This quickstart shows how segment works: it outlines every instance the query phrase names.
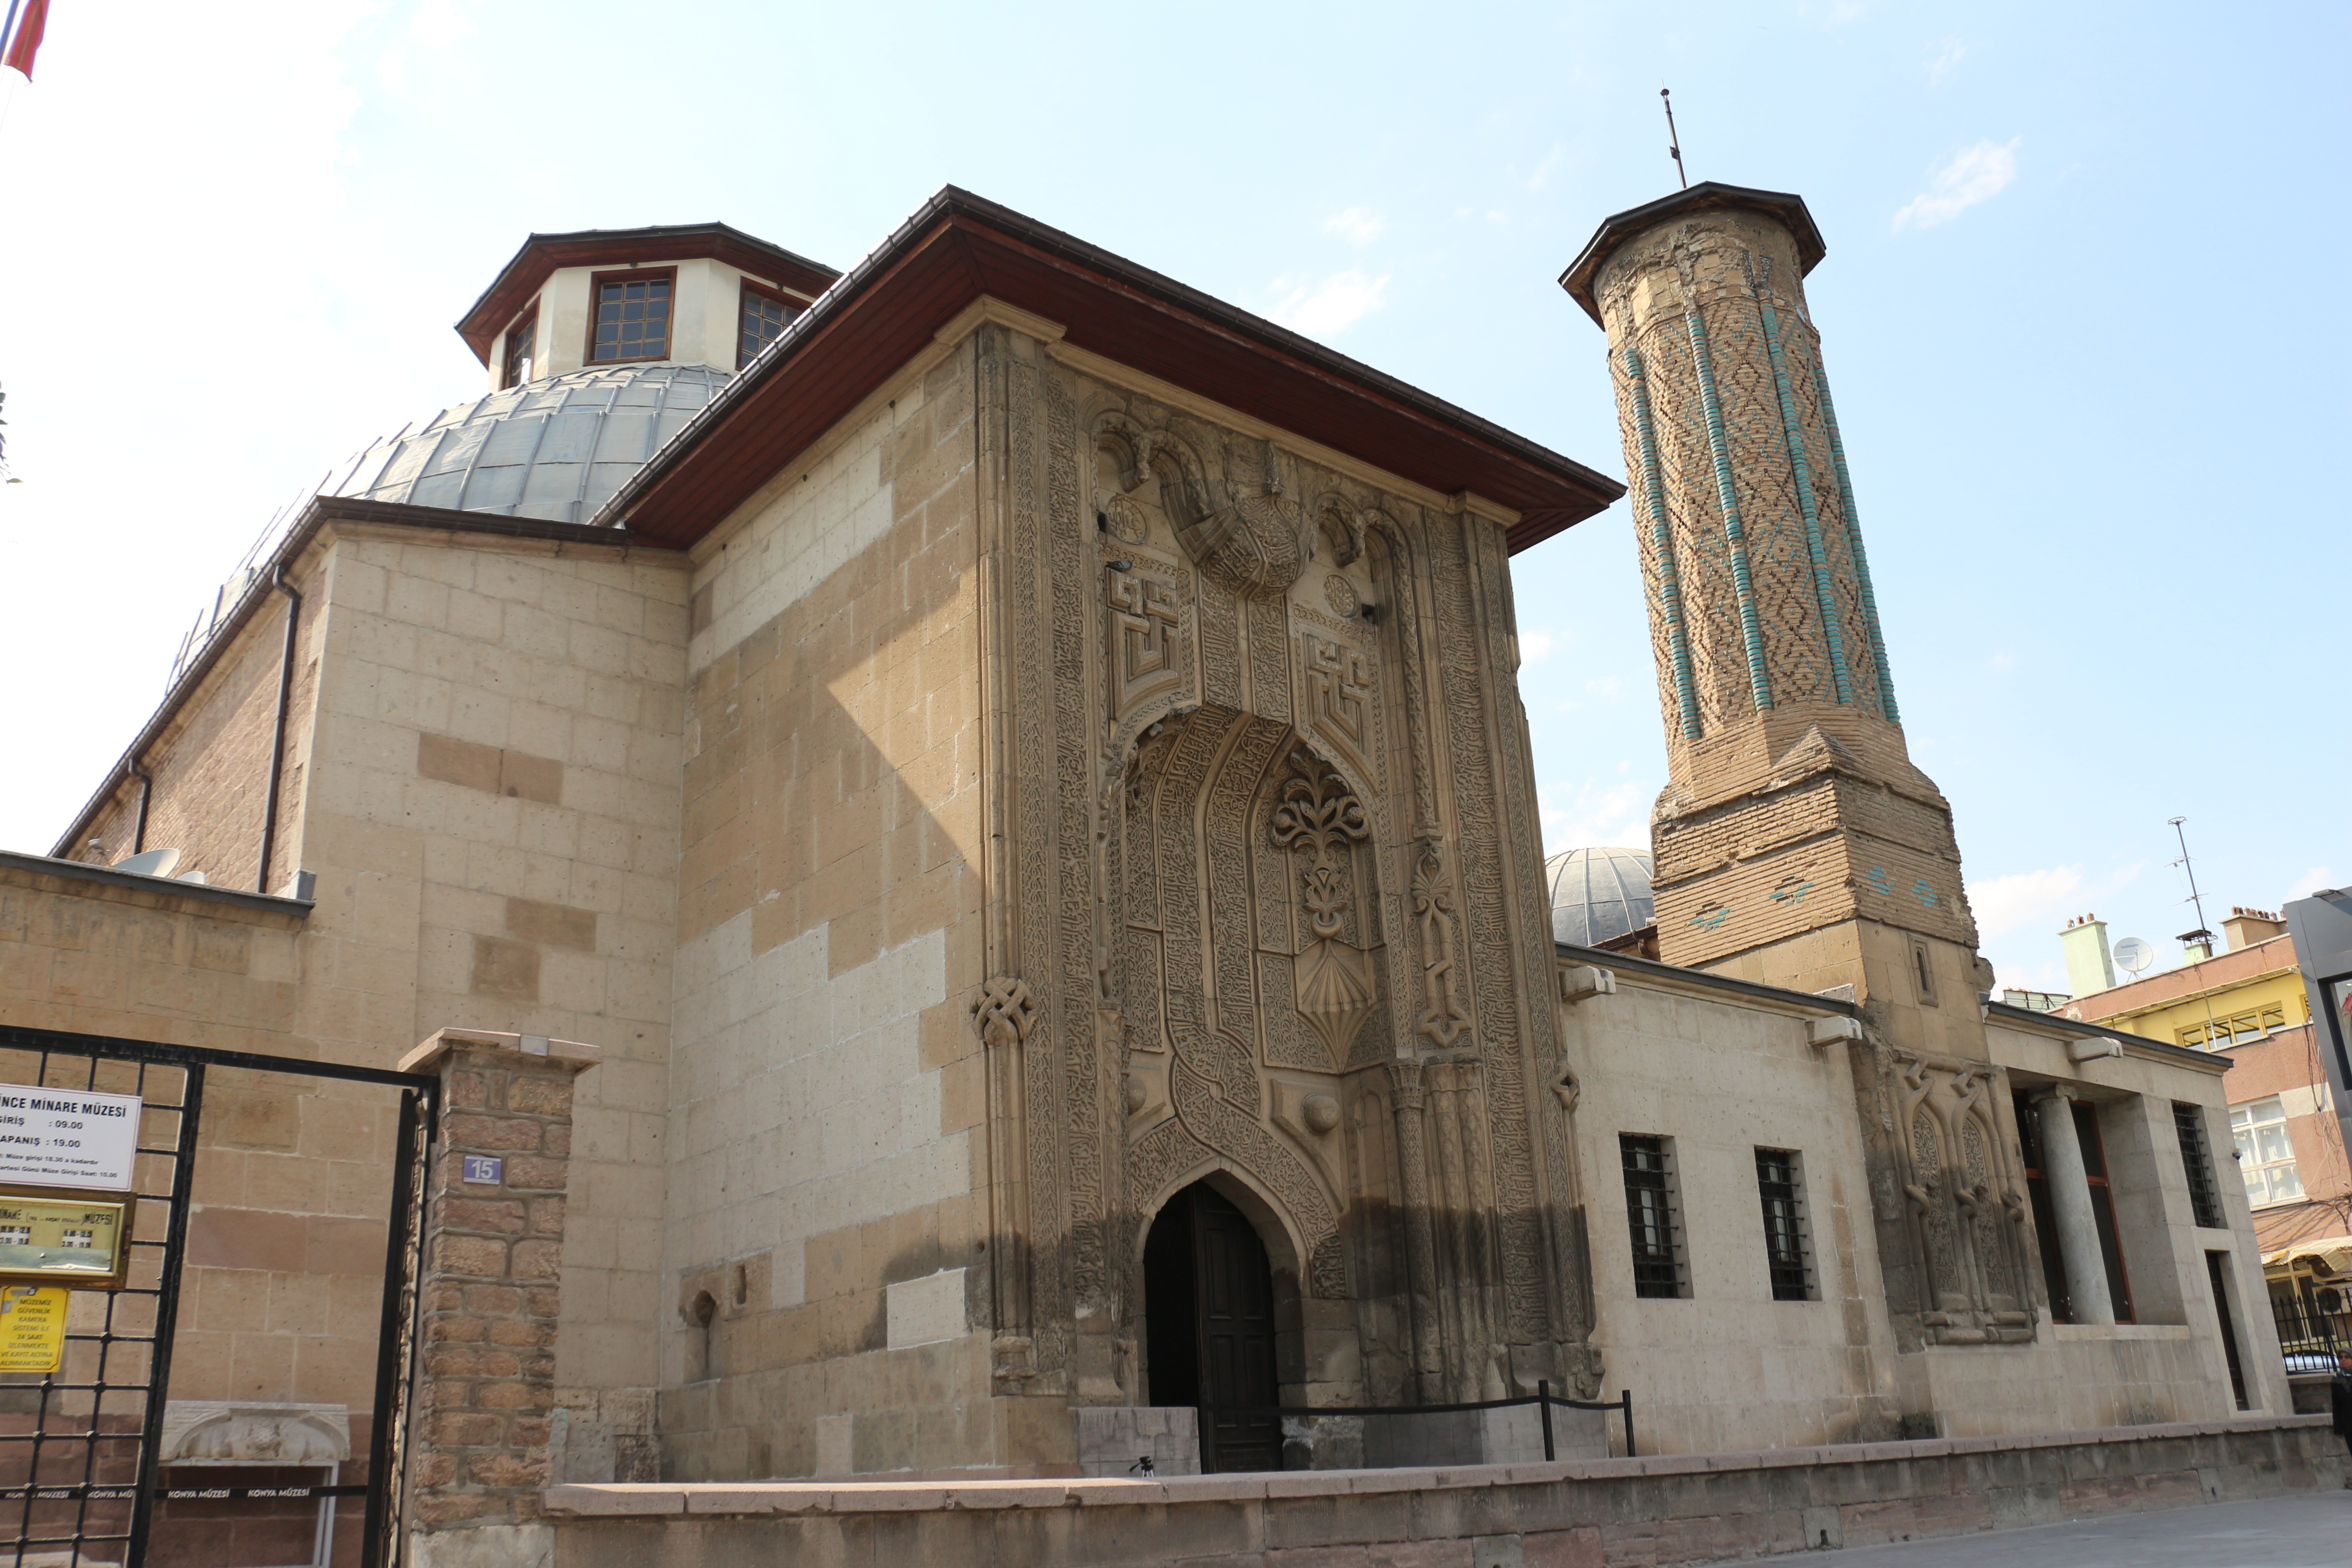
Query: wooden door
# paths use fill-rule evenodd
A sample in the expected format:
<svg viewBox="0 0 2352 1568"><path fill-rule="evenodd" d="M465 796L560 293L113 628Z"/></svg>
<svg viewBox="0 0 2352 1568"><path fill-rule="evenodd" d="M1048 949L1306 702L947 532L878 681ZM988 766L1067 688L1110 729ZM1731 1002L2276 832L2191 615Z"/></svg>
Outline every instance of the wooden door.
<svg viewBox="0 0 2352 1568"><path fill-rule="evenodd" d="M1279 1396L1271 1271L1264 1246L1245 1216L1211 1187L1191 1187L1200 1399L1211 1411L1203 1418L1203 1459L1207 1468L1223 1471L1278 1469L1282 1463L1282 1433L1278 1415L1243 1414L1215 1407L1274 1405Z"/></svg>

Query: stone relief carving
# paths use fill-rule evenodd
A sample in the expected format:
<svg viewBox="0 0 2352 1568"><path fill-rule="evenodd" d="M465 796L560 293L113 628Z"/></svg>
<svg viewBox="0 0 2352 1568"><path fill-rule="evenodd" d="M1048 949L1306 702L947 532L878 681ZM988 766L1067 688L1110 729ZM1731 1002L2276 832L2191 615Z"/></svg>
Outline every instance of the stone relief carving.
<svg viewBox="0 0 2352 1568"><path fill-rule="evenodd" d="M1334 1063L1345 1060L1356 1030L1371 1011L1377 997L1375 973L1368 955L1343 938L1353 907L1352 845L1370 837L1363 806L1336 773L1293 777L1285 785L1270 826L1274 843L1303 860L1301 901L1311 936L1297 956L1296 999L1297 1011L1318 1030Z"/></svg>
<svg viewBox="0 0 2352 1568"><path fill-rule="evenodd" d="M1026 1037L1036 1011L1026 983L1013 976L997 975L985 982L972 1007L976 1026L983 1044L997 1050L1017 1045Z"/></svg>
<svg viewBox="0 0 2352 1568"><path fill-rule="evenodd" d="M1111 621L1112 676L1109 681L1112 720L1122 719L1180 684L1182 677L1178 663L1179 598L1175 584L1140 572L1109 573L1107 594Z"/></svg>
<svg viewBox="0 0 2352 1568"><path fill-rule="evenodd" d="M2034 1340L2036 1313L2024 1289L2026 1200L1991 1105L2001 1082L1997 1069L1977 1063L1881 1048L1885 1054L1880 1078L1889 1094L1901 1189L1927 1286L1920 1321L1931 1342L1951 1344L2018 1343Z"/></svg>
<svg viewBox="0 0 2352 1568"><path fill-rule="evenodd" d="M1374 680L1370 659L1362 652L1309 631L1301 634L1304 694L1303 711L1314 734L1341 752L1345 760L1360 773L1369 773L1373 752L1371 718Z"/></svg>
<svg viewBox="0 0 2352 1568"><path fill-rule="evenodd" d="M994 1170L1017 1172L1018 1236L990 1249L1020 1287L994 1286L998 1386L1037 1395L1134 1399L1133 1237L1153 1206L1176 1186L1220 1166L1244 1176L1281 1215L1299 1254L1299 1287L1309 1297L1345 1300L1370 1235L1342 1238L1342 1217L1368 1200L1402 1205L1402 1256L1366 1267L1413 1303L1363 1332L1403 1336L1425 1393L1499 1394L1516 1374L1517 1345L1547 1338L1546 1246L1530 1102L1551 1117L1549 1027L1530 1018L1517 972L1518 823L1496 795L1515 775L1493 562L1470 558L1464 531L1492 523L1392 505L1372 505L1354 480L1147 398L1108 391L1048 360L994 351L981 414L1005 432L996 493L1002 542L1006 682L997 754L1003 930L973 1026L1011 1075L1000 1105L1019 1124ZM1433 1047L1425 1106L1407 1110L1363 1090L1411 1068L1391 1088L1424 1100L1423 1068L1398 1059Z"/></svg>
<svg viewBox="0 0 2352 1568"><path fill-rule="evenodd" d="M322 1467L352 1458L347 1406L338 1405L234 1401L172 1400L166 1404L158 1460L167 1464L256 1464Z"/></svg>
<svg viewBox="0 0 2352 1568"><path fill-rule="evenodd" d="M1219 586L1249 601L1278 598L1297 580L1312 553L1312 536L1304 508L1285 494L1280 455L1270 442L1220 433L1186 420L1187 434L1147 426L1129 416L1112 413L1102 419L1101 431L1124 442L1129 461L1120 479L1122 496L1154 483L1158 499L1187 555Z"/></svg>
<svg viewBox="0 0 2352 1568"><path fill-rule="evenodd" d="M1442 843L1433 838L1423 838L1412 877L1412 901L1420 933L1427 1005L1414 1024L1416 1032L1440 1050L1451 1050L1469 1029L1469 1022L1455 1002L1453 976L1456 917L1454 890L1444 866Z"/></svg>

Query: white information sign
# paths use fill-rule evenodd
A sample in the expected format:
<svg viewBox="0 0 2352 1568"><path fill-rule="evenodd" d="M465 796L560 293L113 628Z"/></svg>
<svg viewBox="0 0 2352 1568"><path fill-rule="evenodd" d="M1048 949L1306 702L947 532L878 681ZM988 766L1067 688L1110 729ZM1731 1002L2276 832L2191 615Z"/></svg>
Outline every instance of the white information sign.
<svg viewBox="0 0 2352 1568"><path fill-rule="evenodd" d="M142 1100L133 1096L0 1084L0 1183L85 1188L128 1190L133 1185Z"/></svg>

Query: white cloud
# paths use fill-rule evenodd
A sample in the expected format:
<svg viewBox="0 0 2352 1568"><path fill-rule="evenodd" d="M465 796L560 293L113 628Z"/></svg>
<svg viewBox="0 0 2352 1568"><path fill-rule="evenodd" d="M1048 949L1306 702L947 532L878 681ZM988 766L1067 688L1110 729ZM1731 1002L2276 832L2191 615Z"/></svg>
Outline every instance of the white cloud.
<svg viewBox="0 0 2352 1568"><path fill-rule="evenodd" d="M1931 47L1927 63L1927 70L1930 83L1939 83L1967 55L1967 46L1958 37L1951 36L1937 41Z"/></svg>
<svg viewBox="0 0 2352 1568"><path fill-rule="evenodd" d="M1274 321L1312 336L1336 335L1381 307L1389 276L1370 277L1351 268L1331 276L1314 285L1298 284L1272 312Z"/></svg>
<svg viewBox="0 0 2352 1568"><path fill-rule="evenodd" d="M1607 786L1589 777L1575 786L1572 795L1561 785L1538 784L1539 817L1546 856L1575 848L1612 845L1647 848L1649 842L1648 816L1655 787L1645 780L1633 777ZM1627 764L1620 764L1620 773L1629 771Z"/></svg>
<svg viewBox="0 0 2352 1568"><path fill-rule="evenodd" d="M1385 220L1380 214L1362 206L1352 206L1333 215L1322 226L1324 234L1339 236L1351 245L1360 247L1374 241L1384 231Z"/></svg>
<svg viewBox="0 0 2352 1568"><path fill-rule="evenodd" d="M1959 153L1931 174L1928 190L1916 196L1894 216L1895 228L1933 226L1950 220L1968 208L1991 198L2011 184L2016 176L2016 151L2022 140L2016 136L2004 144L1984 140Z"/></svg>
<svg viewBox="0 0 2352 1568"><path fill-rule="evenodd" d="M1565 157L1564 144L1555 144L1527 181L1527 188L1531 191L1539 189L1545 184Z"/></svg>
<svg viewBox="0 0 2352 1568"><path fill-rule="evenodd" d="M408 33L420 42L437 48L456 42L476 31L475 23L455 0L424 0L408 23Z"/></svg>
<svg viewBox="0 0 2352 1568"><path fill-rule="evenodd" d="M1548 630L1538 629L1521 632L1517 637L1521 666L1530 665L1538 662L1548 656L1555 645L1554 635Z"/></svg>
<svg viewBox="0 0 2352 1568"><path fill-rule="evenodd" d="M2084 887L2080 867L2062 866L1969 882L1967 890L1982 938L1990 940L2039 921L2053 926L2066 916L2065 903Z"/></svg>
<svg viewBox="0 0 2352 1568"><path fill-rule="evenodd" d="M2311 896L2318 891L2334 886L2332 870L2326 866L2313 866L2305 870L2291 886L2284 898L2289 901Z"/></svg>

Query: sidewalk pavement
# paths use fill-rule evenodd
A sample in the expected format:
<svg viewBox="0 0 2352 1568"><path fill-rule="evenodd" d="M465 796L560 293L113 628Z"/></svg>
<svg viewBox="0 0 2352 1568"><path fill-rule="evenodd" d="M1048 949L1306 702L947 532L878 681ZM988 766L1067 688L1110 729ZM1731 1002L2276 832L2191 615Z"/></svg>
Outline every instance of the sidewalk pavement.
<svg viewBox="0 0 2352 1568"><path fill-rule="evenodd" d="M2191 1508L2114 1515L2094 1520L1763 1560L1791 1564L1818 1563L1822 1568L2344 1568L2352 1563L2352 1489L2321 1493L2302 1493Z"/></svg>

